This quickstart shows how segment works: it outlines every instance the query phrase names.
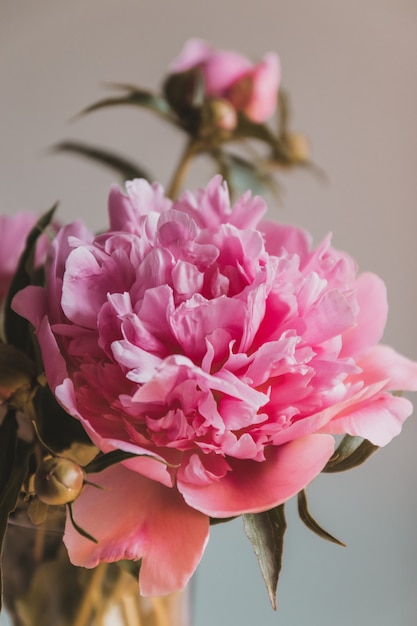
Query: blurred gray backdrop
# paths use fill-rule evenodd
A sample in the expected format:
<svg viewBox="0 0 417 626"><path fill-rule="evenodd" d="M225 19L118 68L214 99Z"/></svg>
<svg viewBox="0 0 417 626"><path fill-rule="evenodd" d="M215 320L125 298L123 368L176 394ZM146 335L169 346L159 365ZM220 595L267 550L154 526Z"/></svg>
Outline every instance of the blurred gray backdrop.
<svg viewBox="0 0 417 626"><path fill-rule="evenodd" d="M302 170L281 177L285 189L280 203L270 206L275 218L308 227L318 243L328 231L334 232L333 244L352 253L363 270L375 271L387 281L391 312L384 341L409 356L417 359L417 204L417 3L413 0L363 0L349 3L341 0L258 0L244 3L238 0L74 0L65 3L54 0L0 0L0 211L10 213L25 209L43 212L59 199L61 221L82 217L95 230L106 224L106 197L113 175L79 158L51 155L47 148L61 139L74 138L111 147L141 160L166 185L184 138L145 112L130 108L108 110L71 122L73 114L106 94L103 82L126 82L157 89L166 69L187 38L200 35L219 47L236 49L257 59L270 49L281 56L284 86L291 95L294 128L308 133L315 162L327 172L327 183ZM211 540L194 582L194 626L414 626L417 622L417 419L413 416L406 424L402 435L362 467L346 474L319 477L309 489L311 512L331 531L347 543L347 549L328 544L309 532L298 519L292 502L288 507L289 527L286 540L283 571L278 592L278 613L270 608L257 565L239 520L213 529Z"/></svg>

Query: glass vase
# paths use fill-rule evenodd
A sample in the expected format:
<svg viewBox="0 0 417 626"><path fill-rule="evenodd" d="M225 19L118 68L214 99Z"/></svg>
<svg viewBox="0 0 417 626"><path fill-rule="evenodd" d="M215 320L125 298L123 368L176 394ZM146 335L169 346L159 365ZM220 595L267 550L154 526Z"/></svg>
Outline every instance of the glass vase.
<svg viewBox="0 0 417 626"><path fill-rule="evenodd" d="M162 597L148 598L140 597L137 579L117 564L102 564L91 570L74 566L69 562L65 547L62 542L63 515L51 517L43 525L33 526L24 511L17 513L8 525L3 552L3 604L12 626L190 626L190 616L189 595L187 590Z"/></svg>

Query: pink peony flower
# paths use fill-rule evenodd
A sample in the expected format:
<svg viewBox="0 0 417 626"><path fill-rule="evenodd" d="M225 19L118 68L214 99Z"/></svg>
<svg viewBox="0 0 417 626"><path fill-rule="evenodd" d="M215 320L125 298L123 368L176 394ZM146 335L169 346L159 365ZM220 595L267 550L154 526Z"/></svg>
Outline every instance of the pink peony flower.
<svg viewBox="0 0 417 626"><path fill-rule="evenodd" d="M260 123L266 121L274 112L276 108L280 76L280 67L278 55L270 51L259 64L254 65L245 57L233 51L217 51L201 39L191 39L185 45L179 56L169 68L172 73L182 72L197 67L201 70L205 84L205 91L208 97L219 97L228 100L236 109L246 114L252 121Z"/></svg>
<svg viewBox="0 0 417 626"><path fill-rule="evenodd" d="M109 201L110 229L94 238L79 222L63 228L55 238L45 288L29 287L15 296L14 309L34 323L42 351L48 383L65 410L79 418L95 444L104 452L119 448L139 455L92 478L106 490L87 486L73 506L77 522L99 540L95 545L67 525L65 540L73 564L91 567L102 561L141 558L140 586L143 594L159 595L185 586L203 554L209 532L209 517L222 518L267 510L281 504L302 489L322 470L334 450L333 434L347 433L364 437L381 447L399 433L412 408L408 399L391 395L388 390L417 389L417 365L379 343L388 313L384 283L374 274L357 275L354 260L331 247L329 236L314 250L307 233L295 227L260 221L266 209L263 199L245 194L231 208L226 185L216 176L204 191L188 192L174 203L164 197L162 187L139 180L127 183L127 195L112 187Z"/></svg>

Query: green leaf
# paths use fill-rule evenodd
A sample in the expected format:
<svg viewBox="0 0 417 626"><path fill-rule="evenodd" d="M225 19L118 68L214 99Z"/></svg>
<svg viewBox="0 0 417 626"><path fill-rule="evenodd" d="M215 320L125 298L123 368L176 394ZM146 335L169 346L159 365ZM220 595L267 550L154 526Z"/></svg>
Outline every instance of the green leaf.
<svg viewBox="0 0 417 626"><path fill-rule="evenodd" d="M137 456L136 454L119 450L115 450L108 453L100 453L89 463L83 468L86 473L98 473L113 465Z"/></svg>
<svg viewBox="0 0 417 626"><path fill-rule="evenodd" d="M148 109L157 113L175 124L175 120L172 115L171 110L166 100L163 96L131 86L115 84L111 86L128 92L122 96L105 98L85 108L79 115L82 115L105 108L126 105L133 105Z"/></svg>
<svg viewBox="0 0 417 626"><path fill-rule="evenodd" d="M132 161L121 156L113 152L98 147L85 144L80 142L70 141L63 141L53 146L52 149L55 152L63 152L72 153L84 157L101 165L103 165L117 172L123 180L131 180L137 178L144 178L149 181L152 179L148 172Z"/></svg>
<svg viewBox="0 0 417 626"><path fill-rule="evenodd" d="M331 473L345 471L355 468L365 462L379 447L360 437L355 437L347 434L342 440L335 452L322 471L326 473Z"/></svg>
<svg viewBox="0 0 417 626"><path fill-rule="evenodd" d="M271 604L274 610L277 608L276 597L279 575L281 569L284 540L284 536L286 528L286 523L284 511L284 506L283 504L268 511L260 513L243 515L244 529L252 545L258 561L267 589Z"/></svg>
<svg viewBox="0 0 417 626"><path fill-rule="evenodd" d="M6 301L4 317L4 325L7 342L13 345L17 348L28 354L31 341L29 334L30 325L28 321L20 316L11 309L11 302L16 293L27 286L34 283L34 257L38 238L45 230L50 223L58 205L55 205L41 217L30 232L26 240L25 248L20 258L17 269L10 286Z"/></svg>
<svg viewBox="0 0 417 626"><path fill-rule="evenodd" d="M215 151L212 155L216 162L220 172L227 182L232 196L235 197L243 193L249 189L255 194L265 196L266 192L270 192L276 196L278 195L277 183L274 179L262 166L258 166L256 162L247 160L239 156L225 153L220 151Z"/></svg>
<svg viewBox="0 0 417 626"><path fill-rule="evenodd" d="M322 538L326 540L337 544L344 547L346 545L320 526L316 520L311 516L309 509L305 490L303 490L298 493L298 512L301 519L307 527L316 534Z"/></svg>
<svg viewBox="0 0 417 626"><path fill-rule="evenodd" d="M76 523L73 513L72 504L68 502L67 507L67 508L69 515L70 520L75 530L82 536L88 540L92 542L97 544L98 540L93 536L86 531Z"/></svg>
<svg viewBox="0 0 417 626"><path fill-rule="evenodd" d="M115 464L132 458L143 457L152 459L156 462L162 463L168 467L177 468L177 465L168 463L167 461L157 458L151 454L140 454L119 450L115 450L107 453L100 453L89 463L83 468L86 473L98 473Z"/></svg>
<svg viewBox="0 0 417 626"><path fill-rule="evenodd" d="M29 452L31 448L30 445L17 438L17 426L14 411L9 411L3 420L0 427L0 466L1 470L0 475L1 482L0 487L0 556L1 556L4 538L7 526L9 514L14 511L18 499L22 484L26 477ZM1 607L2 586L1 568L0 569L0 611Z"/></svg>

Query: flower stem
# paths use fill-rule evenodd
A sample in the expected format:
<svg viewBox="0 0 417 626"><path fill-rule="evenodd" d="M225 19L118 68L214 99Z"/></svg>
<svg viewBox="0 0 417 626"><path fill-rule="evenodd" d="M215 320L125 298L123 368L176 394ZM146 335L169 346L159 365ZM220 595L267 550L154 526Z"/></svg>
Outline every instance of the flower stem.
<svg viewBox="0 0 417 626"><path fill-rule="evenodd" d="M198 147L195 142L189 142L186 147L179 163L174 173L166 194L169 198L173 200L177 197L182 186L190 165L193 158L198 152Z"/></svg>

